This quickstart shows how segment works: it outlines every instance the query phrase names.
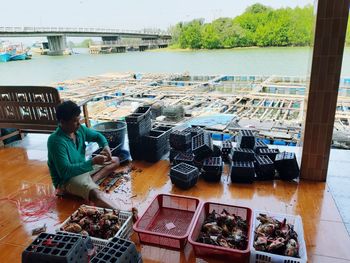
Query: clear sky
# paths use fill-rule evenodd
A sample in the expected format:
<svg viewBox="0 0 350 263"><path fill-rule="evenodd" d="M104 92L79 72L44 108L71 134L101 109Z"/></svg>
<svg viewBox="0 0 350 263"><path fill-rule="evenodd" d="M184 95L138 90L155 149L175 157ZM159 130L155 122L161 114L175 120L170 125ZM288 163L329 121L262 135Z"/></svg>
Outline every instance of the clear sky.
<svg viewBox="0 0 350 263"><path fill-rule="evenodd" d="M135 29L154 28L167 29L169 26L181 21L187 21L197 18L204 18L207 23L218 17L234 17L242 13L246 7L257 2L276 8L287 7L303 6L307 4L313 4L314 0L202 0L136 0L132 1L126 0L59 0L55 1L45 0L27 0L18 1L0 0L0 26L51 26L74 27L97 27L123 29Z"/></svg>

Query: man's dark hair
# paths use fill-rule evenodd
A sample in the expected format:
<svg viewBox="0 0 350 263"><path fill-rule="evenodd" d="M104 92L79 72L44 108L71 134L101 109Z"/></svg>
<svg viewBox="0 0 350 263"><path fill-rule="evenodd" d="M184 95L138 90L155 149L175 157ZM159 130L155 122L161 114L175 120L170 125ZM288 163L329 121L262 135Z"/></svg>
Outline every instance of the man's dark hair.
<svg viewBox="0 0 350 263"><path fill-rule="evenodd" d="M71 101L64 101L64 102L58 105L56 109L56 117L58 121L65 120L63 121L68 121L75 117L79 116L81 112L81 111L80 107L75 103Z"/></svg>

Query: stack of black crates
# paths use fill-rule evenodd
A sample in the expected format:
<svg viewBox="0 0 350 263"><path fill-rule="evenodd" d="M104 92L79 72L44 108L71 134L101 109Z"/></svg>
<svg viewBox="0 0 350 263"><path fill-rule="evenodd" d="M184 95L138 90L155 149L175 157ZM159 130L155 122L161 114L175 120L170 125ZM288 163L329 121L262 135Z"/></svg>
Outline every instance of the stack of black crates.
<svg viewBox="0 0 350 263"><path fill-rule="evenodd" d="M125 117L126 122L127 124L130 154L134 160L144 160L150 162L156 162L160 160L164 155L168 153L169 149L169 135L172 127L159 125L152 128L151 113L151 107L139 107L134 113Z"/></svg>
<svg viewBox="0 0 350 263"><path fill-rule="evenodd" d="M276 171L279 178L283 180L291 180L299 177L299 167L294 153L284 152L280 153L278 149L271 149L262 141L257 141L252 131L250 130L240 130L236 140L237 146L233 148L231 141L224 141L222 145L222 156L225 161L229 163L230 169L231 182L242 183L251 183L255 180L271 180L275 179Z"/></svg>
<svg viewBox="0 0 350 263"><path fill-rule="evenodd" d="M172 165L170 172L171 181L178 187L184 189L188 189L192 187L196 184L201 173L204 180L209 181L220 181L223 166L220 149L213 145L211 134L198 127L189 127L182 130L175 130L170 133L170 146L171 146L169 159Z"/></svg>
<svg viewBox="0 0 350 263"><path fill-rule="evenodd" d="M231 182L242 183L251 183L255 180L254 159L255 154L254 151L255 141L255 137L251 130L240 130L239 134L237 137L237 147L233 148L232 157L232 161L230 165L230 172Z"/></svg>

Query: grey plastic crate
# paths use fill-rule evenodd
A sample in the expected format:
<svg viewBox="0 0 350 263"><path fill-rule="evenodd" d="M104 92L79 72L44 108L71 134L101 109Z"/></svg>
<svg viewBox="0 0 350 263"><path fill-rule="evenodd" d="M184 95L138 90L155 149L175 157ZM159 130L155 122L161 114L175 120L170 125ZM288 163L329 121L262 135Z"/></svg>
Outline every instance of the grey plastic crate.
<svg viewBox="0 0 350 263"><path fill-rule="evenodd" d="M59 231L55 233L59 235L70 236L77 236L82 238L85 245L88 250L93 249L94 247L93 241L92 240L90 236L88 236L72 233L62 231Z"/></svg>
<svg viewBox="0 0 350 263"><path fill-rule="evenodd" d="M142 261L140 254L137 252L135 244L133 242L123 239L117 238L113 238L110 242L91 259L90 263L141 263Z"/></svg>
<svg viewBox="0 0 350 263"><path fill-rule="evenodd" d="M88 262L88 250L85 242L81 236L71 235L53 234L45 233L41 233L22 253L22 263L48 263L46 262L55 263L83 263Z"/></svg>

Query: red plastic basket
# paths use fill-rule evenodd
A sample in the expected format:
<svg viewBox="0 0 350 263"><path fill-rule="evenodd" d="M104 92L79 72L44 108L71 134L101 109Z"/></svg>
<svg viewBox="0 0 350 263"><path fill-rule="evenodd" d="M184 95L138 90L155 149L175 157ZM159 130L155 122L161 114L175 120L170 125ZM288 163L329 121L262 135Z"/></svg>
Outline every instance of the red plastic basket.
<svg viewBox="0 0 350 263"><path fill-rule="evenodd" d="M250 235L252 223L252 210L249 208L209 202L205 202L201 207L196 217L195 222L191 230L189 237L189 242L193 247L196 257L213 257L225 260L225 262L244 262L248 262L250 254L249 245L250 240L251 236ZM219 213L224 209L231 214L234 214L239 216L248 221L248 232L247 230L248 238L248 244L246 249L242 250L227 248L196 242L206 217L214 210Z"/></svg>
<svg viewBox="0 0 350 263"><path fill-rule="evenodd" d="M142 216L137 221L134 225L134 231L138 233L139 239L141 243L176 249L182 249L186 244L188 236L194 222L196 214L198 211L200 200L198 199L184 196L161 194L155 198Z"/></svg>

